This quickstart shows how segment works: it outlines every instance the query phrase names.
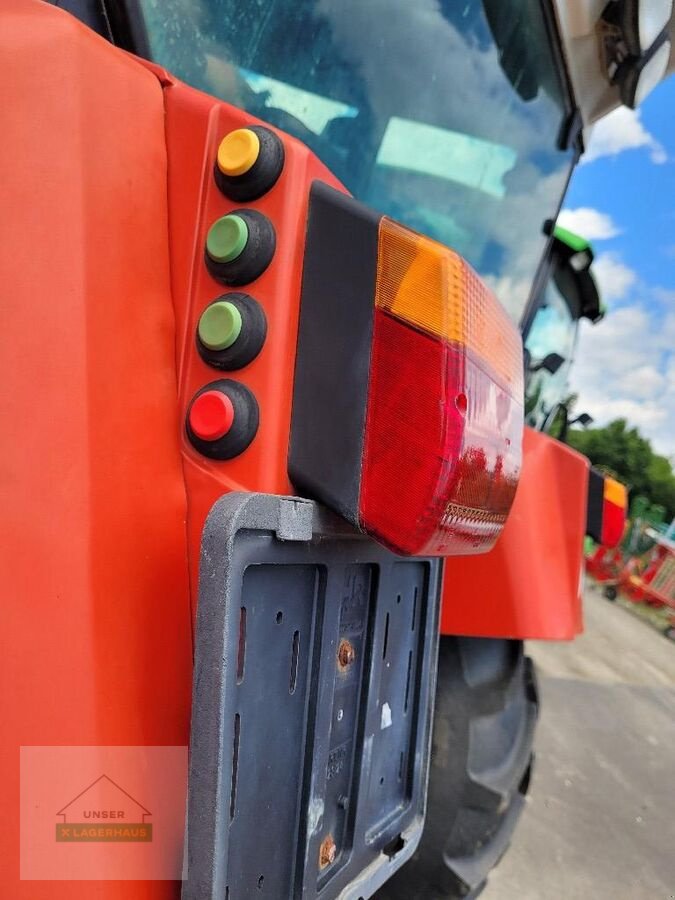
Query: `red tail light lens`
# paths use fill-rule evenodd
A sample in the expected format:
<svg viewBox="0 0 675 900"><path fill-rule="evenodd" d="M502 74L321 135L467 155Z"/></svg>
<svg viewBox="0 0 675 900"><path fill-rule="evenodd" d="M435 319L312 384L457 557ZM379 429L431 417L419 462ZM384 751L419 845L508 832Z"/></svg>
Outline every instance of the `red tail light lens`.
<svg viewBox="0 0 675 900"><path fill-rule="evenodd" d="M348 266L315 284L315 273L331 266L321 242L312 242L312 216L307 249L291 447L291 474L295 481L338 511L358 527L397 552L415 555L450 555L482 552L491 549L505 522L514 497L520 471L523 418L523 367L520 335L494 297L460 255L389 220L364 212L358 203L341 200L342 216L352 203L359 221L350 229L345 222L331 230L342 238L354 231L362 246L353 248L357 281L332 301L330 278L350 282ZM368 251L374 256L370 272L365 264ZM346 373L347 389L342 388L338 373ZM300 383L300 378L313 381L309 390ZM313 358L313 373L305 365Z"/></svg>
<svg viewBox="0 0 675 900"><path fill-rule="evenodd" d="M464 261L451 251L384 218L380 226L376 301L359 513L360 525L390 547L421 555L466 554L490 549L501 530L513 501L520 467L523 418L522 399L522 367L517 334L500 307Z"/></svg>
<svg viewBox="0 0 675 900"><path fill-rule="evenodd" d="M625 530L628 496L626 487L614 479L591 467L589 471L587 517L587 534L603 547L610 548L617 546L622 539Z"/></svg>

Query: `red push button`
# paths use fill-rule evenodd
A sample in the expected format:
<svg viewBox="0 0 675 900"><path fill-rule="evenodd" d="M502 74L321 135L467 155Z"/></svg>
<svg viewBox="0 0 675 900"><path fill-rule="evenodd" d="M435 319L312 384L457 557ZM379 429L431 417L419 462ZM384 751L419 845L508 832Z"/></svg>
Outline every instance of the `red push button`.
<svg viewBox="0 0 675 900"><path fill-rule="evenodd" d="M226 394L219 390L208 390L198 396L192 403L189 413L189 426L196 438L206 441L215 441L225 436L231 428L234 421L234 408L231 400Z"/></svg>

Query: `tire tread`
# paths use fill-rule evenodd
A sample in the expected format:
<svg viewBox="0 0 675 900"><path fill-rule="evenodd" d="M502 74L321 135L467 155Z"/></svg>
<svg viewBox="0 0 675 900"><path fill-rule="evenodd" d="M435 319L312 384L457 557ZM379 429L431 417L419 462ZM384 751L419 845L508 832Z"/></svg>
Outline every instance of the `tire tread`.
<svg viewBox="0 0 675 900"><path fill-rule="evenodd" d="M377 893L377 900L470 900L480 894L491 870L506 852L523 808L530 781L533 759L532 747L538 711L538 692L533 663L525 657L521 641L443 636L440 643L438 683L426 827L415 856Z"/></svg>

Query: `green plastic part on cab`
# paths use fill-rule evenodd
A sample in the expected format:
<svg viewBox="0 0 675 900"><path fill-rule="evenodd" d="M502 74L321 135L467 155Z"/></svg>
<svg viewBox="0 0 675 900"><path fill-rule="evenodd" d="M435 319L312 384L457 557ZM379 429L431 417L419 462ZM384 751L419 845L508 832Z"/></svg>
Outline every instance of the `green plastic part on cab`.
<svg viewBox="0 0 675 900"><path fill-rule="evenodd" d="M573 252L582 252L587 250L591 250L591 246L589 242L580 236L556 224L553 233L554 237L569 247Z"/></svg>

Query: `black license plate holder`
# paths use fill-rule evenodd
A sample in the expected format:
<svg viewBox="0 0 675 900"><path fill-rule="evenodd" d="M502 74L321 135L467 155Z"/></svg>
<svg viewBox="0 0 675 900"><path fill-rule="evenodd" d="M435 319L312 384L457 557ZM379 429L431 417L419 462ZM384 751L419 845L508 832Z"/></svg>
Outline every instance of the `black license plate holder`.
<svg viewBox="0 0 675 900"><path fill-rule="evenodd" d="M196 638L187 823L187 866L182 900L220 900L369 897L415 850L423 826L437 655L440 564L438 560L399 557L352 530L312 501L261 494L229 494L214 505L203 534Z"/></svg>

